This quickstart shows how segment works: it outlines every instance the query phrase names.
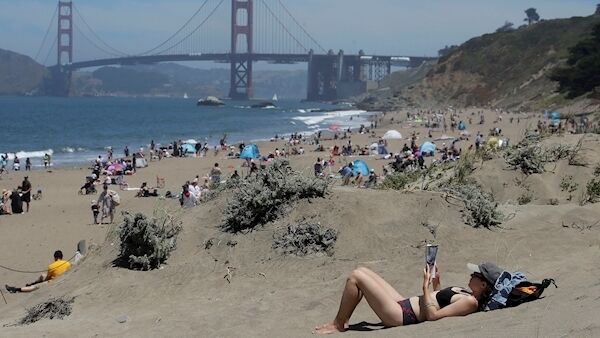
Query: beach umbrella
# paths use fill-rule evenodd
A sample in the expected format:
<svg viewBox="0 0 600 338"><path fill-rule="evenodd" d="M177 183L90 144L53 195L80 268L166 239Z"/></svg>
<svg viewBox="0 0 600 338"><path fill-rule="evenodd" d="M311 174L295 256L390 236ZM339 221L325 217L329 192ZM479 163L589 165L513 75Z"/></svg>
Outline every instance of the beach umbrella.
<svg viewBox="0 0 600 338"><path fill-rule="evenodd" d="M490 147L494 148L498 148L501 144L499 141L499 139L495 137L490 137L487 141L487 145Z"/></svg>
<svg viewBox="0 0 600 338"><path fill-rule="evenodd" d="M115 172L122 171L124 167L119 163L116 163L112 164L106 169L111 172Z"/></svg>
<svg viewBox="0 0 600 338"><path fill-rule="evenodd" d="M352 170L354 174L355 175L356 175L360 172L362 176L368 176L369 174L369 168L367 164L362 160L356 160L352 162L353 166Z"/></svg>
<svg viewBox="0 0 600 338"><path fill-rule="evenodd" d="M434 143L430 142L424 142L420 149L421 153L433 154L435 154L436 149L436 145Z"/></svg>
<svg viewBox="0 0 600 338"><path fill-rule="evenodd" d="M194 144L194 145L198 143L195 139L189 139L183 142L185 144Z"/></svg>
<svg viewBox="0 0 600 338"><path fill-rule="evenodd" d="M392 139L402 139L402 136L400 132L396 130L389 130L383 135L383 139L387 139L385 140Z"/></svg>
<svg viewBox="0 0 600 338"><path fill-rule="evenodd" d="M258 147L254 144L250 144L245 146L240 155L241 160L242 159L256 159L260 158L260 152Z"/></svg>

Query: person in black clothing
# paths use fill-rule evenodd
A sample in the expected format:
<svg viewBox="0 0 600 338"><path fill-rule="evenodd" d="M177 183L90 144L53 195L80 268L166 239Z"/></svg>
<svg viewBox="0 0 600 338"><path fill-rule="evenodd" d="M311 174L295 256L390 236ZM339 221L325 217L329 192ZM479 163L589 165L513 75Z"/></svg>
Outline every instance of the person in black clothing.
<svg viewBox="0 0 600 338"><path fill-rule="evenodd" d="M19 193L20 187L14 190L13 190L11 196L10 194L11 203L11 207L13 214L19 214L23 213L23 203L21 197Z"/></svg>
<svg viewBox="0 0 600 338"><path fill-rule="evenodd" d="M28 179L28 176L25 176L23 181L21 185L22 193L21 198L22 202L25 202L26 206L26 211L29 212L30 203L31 199L31 191L32 187L31 184Z"/></svg>

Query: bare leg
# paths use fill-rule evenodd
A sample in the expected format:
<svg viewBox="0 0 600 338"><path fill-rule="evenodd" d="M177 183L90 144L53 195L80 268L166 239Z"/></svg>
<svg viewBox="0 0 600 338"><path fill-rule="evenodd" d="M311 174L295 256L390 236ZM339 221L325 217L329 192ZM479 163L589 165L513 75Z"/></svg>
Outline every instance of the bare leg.
<svg viewBox="0 0 600 338"><path fill-rule="evenodd" d="M398 302L405 299L407 298L405 297L400 294L386 281L380 276L379 275L368 268L364 267L357 268L375 280L390 296L395 302Z"/></svg>
<svg viewBox="0 0 600 338"><path fill-rule="evenodd" d="M316 327L314 333L321 334L326 334L345 331L347 329L349 320L356 307L364 295L370 306L386 326L397 326L402 325L402 310L390 293L390 290L365 271L366 268L358 268L353 271L347 281L342 297L339 310L335 318L332 322ZM398 293L394 290L394 294L401 297Z"/></svg>

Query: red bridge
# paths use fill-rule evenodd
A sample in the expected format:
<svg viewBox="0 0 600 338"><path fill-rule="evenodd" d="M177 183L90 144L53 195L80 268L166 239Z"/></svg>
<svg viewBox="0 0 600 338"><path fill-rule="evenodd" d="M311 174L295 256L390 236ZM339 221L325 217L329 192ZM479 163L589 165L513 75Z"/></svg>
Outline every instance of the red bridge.
<svg viewBox="0 0 600 338"><path fill-rule="evenodd" d="M223 5L226 0L205 0L200 7L185 24L167 39L151 49L137 54L125 53L109 45L90 26L72 1L60 0L36 59L47 44L51 27L57 24L58 34L42 63L46 64L52 51L56 46L57 64L50 67L51 76L46 85L49 95L64 96L69 95L72 70L110 65L128 65L186 61L211 61L230 64L231 70L229 96L234 99L248 99L253 97L252 71L253 64L260 61L279 64L308 63L307 100L329 101L365 92L368 81L379 81L391 73L391 66L416 67L426 61L436 59L431 57L368 55L361 51L355 55L347 55L343 52L326 51L302 26L280 0L231 0L231 8ZM229 38L218 36L219 12L230 9L231 22ZM74 37L86 44L82 49L82 56L74 60ZM74 16L78 17L79 26L75 24ZM223 45L222 41L228 41L228 46ZM89 50L96 51L89 56Z"/></svg>

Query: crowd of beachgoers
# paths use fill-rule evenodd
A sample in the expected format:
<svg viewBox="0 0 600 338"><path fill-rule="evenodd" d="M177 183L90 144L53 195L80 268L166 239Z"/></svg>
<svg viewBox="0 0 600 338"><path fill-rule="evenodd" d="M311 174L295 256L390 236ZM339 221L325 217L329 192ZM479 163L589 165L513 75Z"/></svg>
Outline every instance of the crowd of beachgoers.
<svg viewBox="0 0 600 338"><path fill-rule="evenodd" d="M396 114L389 119L389 128L396 125L408 127L412 132L405 138L399 131L392 129L382 135L376 135L375 128L386 118L386 113L375 115L368 126L362 125L358 128L341 129L337 126L311 134L293 133L286 136L275 135L270 142L284 142L282 146L262 154L258 151L244 156L245 147L257 145L244 143L228 144L226 134L212 147L206 142L176 140L166 145L156 144L152 139L147 148L141 147L136 152L125 146L122 151L122 156L118 156L112 147L108 147L106 153L100 155L91 163L90 170L78 191L85 195L108 192L108 196L119 195L110 187L114 186L121 190L135 190L137 197L161 197L178 199L182 207L188 208L199 204L208 192L227 180L250 176L275 159L299 156L316 156L312 171L315 176L338 179L342 185L352 185L362 188L375 188L387 175L401 171L423 169L428 165L434 165L459 159L463 151L477 151L481 146L507 147L511 141L497 124L506 118L511 125L520 125L522 120L535 118L536 115L497 110L493 126L486 135L477 128L485 124L485 115L482 110L461 111L450 108L443 110L425 110L407 111L403 117ZM182 157L211 157L216 159L211 171L202 176L197 175L182 183L180 191L158 191L165 188L165 178L157 174L155 182L144 182L138 187L130 187L126 178L154 161ZM567 118L546 113L538 116L533 133L575 133L595 127L586 116L577 119L573 117ZM31 183L26 178L21 185L13 189L3 189L1 214L16 214L28 211L30 200L42 198L41 187L32 193ZM92 202L95 223L98 213L102 210L102 220L107 217L113 218L115 205L102 196ZM0 178L12 171L21 171L20 160L15 153L10 164L9 154L1 154ZM239 169L229 166L233 171L225 176L218 159L242 159ZM368 167L361 158L384 160L383 164L378 167ZM352 139L357 134L367 136L371 144L359 144ZM46 170L52 166L50 154L45 154L42 160ZM27 157L25 171L31 170L31 160ZM393 141L395 149L389 145Z"/></svg>

